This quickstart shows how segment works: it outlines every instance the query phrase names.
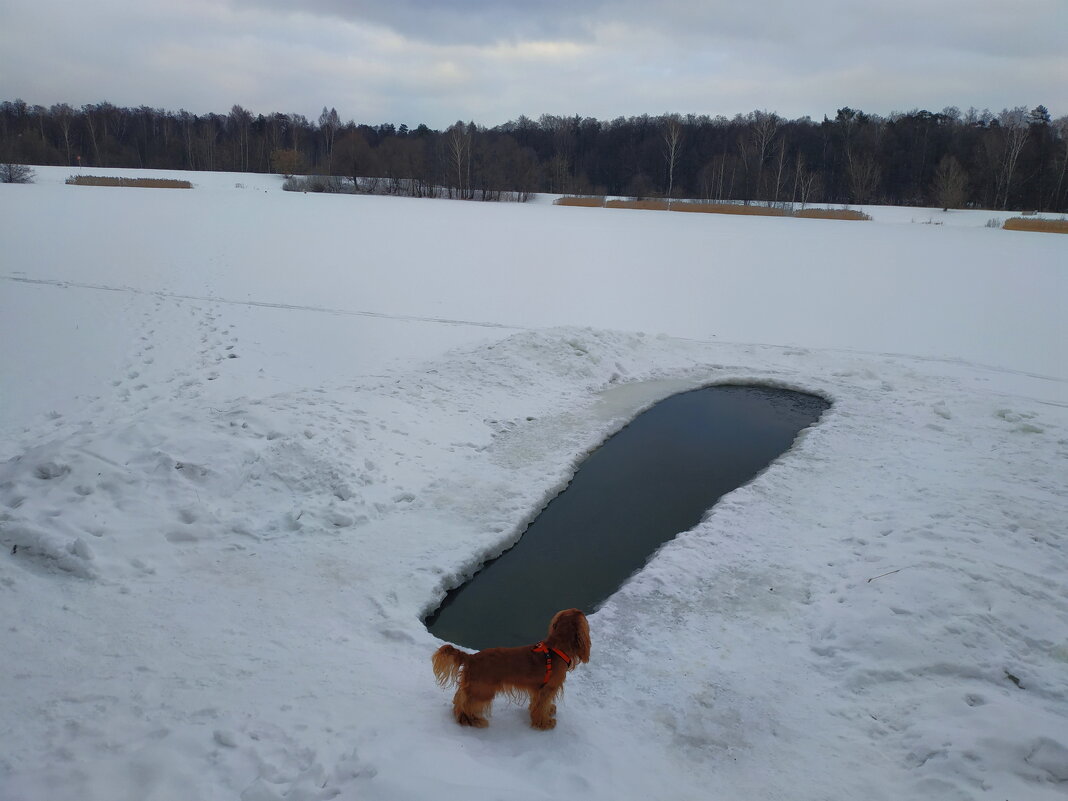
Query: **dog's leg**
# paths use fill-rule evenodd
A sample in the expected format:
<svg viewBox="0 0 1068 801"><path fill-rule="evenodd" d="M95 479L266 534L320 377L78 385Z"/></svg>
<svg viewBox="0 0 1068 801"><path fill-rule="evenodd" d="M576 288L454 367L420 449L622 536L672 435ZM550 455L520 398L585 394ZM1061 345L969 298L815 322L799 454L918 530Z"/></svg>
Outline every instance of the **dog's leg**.
<svg viewBox="0 0 1068 801"><path fill-rule="evenodd" d="M453 702L454 714L456 720L460 725L481 728L488 727L488 714L493 698L492 694L488 695L474 691L470 692L462 684L454 696Z"/></svg>
<svg viewBox="0 0 1068 801"><path fill-rule="evenodd" d="M555 700L560 688L548 688L544 687L530 692L530 700L529 709L531 720L531 726L537 729L546 730L554 728L556 724L555 716L556 712Z"/></svg>

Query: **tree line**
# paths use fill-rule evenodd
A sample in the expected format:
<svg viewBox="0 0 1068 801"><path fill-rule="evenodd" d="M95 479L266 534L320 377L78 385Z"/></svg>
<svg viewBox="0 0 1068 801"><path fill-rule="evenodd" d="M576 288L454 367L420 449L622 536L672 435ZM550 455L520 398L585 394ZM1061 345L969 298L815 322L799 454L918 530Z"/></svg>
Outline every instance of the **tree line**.
<svg viewBox="0 0 1068 801"><path fill-rule="evenodd" d="M532 192L678 198L776 204L886 204L1068 212L1068 117L1053 119L1045 106L1007 108L998 113L951 107L935 112L916 110L884 117L845 107L832 118L789 120L766 110L730 117L699 115L642 115L603 121L588 117L543 115L536 120L524 117L490 128L460 121L445 129L342 122L335 109L324 109L316 121L299 114L254 114L235 104L228 114L197 114L146 107L124 108L109 104L32 106L19 99L0 103L0 163L304 174L351 177L356 187L418 196L442 193L461 198L499 199L504 192L523 198Z"/></svg>

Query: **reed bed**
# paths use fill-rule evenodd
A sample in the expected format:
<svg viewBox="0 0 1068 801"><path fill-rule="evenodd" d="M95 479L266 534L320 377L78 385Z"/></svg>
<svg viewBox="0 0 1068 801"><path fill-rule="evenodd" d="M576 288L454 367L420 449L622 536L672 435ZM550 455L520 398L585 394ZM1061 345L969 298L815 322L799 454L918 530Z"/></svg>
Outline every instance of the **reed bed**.
<svg viewBox="0 0 1068 801"><path fill-rule="evenodd" d="M831 209L813 208L794 212L792 216L804 218L865 221L869 221L872 219L870 215L860 211L851 209Z"/></svg>
<svg viewBox="0 0 1068 801"><path fill-rule="evenodd" d="M646 210L667 210L668 206L667 201L653 200L609 200L604 205L609 208L616 208Z"/></svg>
<svg viewBox="0 0 1068 801"><path fill-rule="evenodd" d="M1006 220L1003 225L1004 229L1008 230L1029 231L1068 234L1068 220L1055 220L1032 218L1014 217Z"/></svg>
<svg viewBox="0 0 1068 801"><path fill-rule="evenodd" d="M870 216L860 211L849 209L810 208L799 211L766 206L723 203L679 202L668 203L662 200L607 200L603 197L592 196L590 197L561 197L555 201L555 205L572 206L618 208L644 210L664 210L695 213L709 213L753 216L796 217L810 219L861 220L871 220Z"/></svg>
<svg viewBox="0 0 1068 801"><path fill-rule="evenodd" d="M605 203L605 199L603 196L599 197L596 196L582 197L573 196L575 197L563 197L559 198L555 201L555 205L586 207L602 207Z"/></svg>
<svg viewBox="0 0 1068 801"><path fill-rule="evenodd" d="M718 203L693 203L683 202L673 204L669 210L685 212L725 214L752 216L788 216L788 212L782 209L762 206Z"/></svg>
<svg viewBox="0 0 1068 801"><path fill-rule="evenodd" d="M101 186L147 188L168 188L191 189L193 184L186 180L151 178L137 178L79 175L68 178L65 183L69 185L86 186Z"/></svg>

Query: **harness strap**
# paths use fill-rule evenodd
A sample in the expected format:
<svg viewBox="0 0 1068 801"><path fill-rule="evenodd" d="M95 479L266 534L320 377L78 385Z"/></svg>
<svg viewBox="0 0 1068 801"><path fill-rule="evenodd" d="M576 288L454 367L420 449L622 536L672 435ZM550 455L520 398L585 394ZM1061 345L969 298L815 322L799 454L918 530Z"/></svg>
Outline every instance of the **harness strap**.
<svg viewBox="0 0 1068 801"><path fill-rule="evenodd" d="M559 649L548 647L543 640L531 649L535 653L544 653L546 661L546 672L543 681L543 685L548 683L551 677L552 669L552 656L554 652L557 655L564 661L566 665L570 666L571 662L571 658L565 653Z"/></svg>

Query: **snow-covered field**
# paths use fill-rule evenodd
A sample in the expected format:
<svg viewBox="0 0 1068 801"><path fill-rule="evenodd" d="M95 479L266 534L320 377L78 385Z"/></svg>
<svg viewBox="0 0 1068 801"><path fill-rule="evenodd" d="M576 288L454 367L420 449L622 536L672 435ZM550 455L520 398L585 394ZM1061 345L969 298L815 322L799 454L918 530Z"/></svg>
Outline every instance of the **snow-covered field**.
<svg viewBox="0 0 1068 801"><path fill-rule="evenodd" d="M189 799L843 799L1063 799L1068 791L1068 237L984 228L999 213L873 208L870 224L568 208L282 193L277 176L195 174L193 191L66 187L68 169L39 168L36 185L0 187L0 796L5 801ZM458 728L428 661L437 643L420 622L448 588L511 542L593 446L651 402L681 389L728 381L766 382L822 393L835 405L782 459L670 544L590 618L594 658L570 676L554 732L529 730L524 709L499 700L490 729Z"/></svg>

